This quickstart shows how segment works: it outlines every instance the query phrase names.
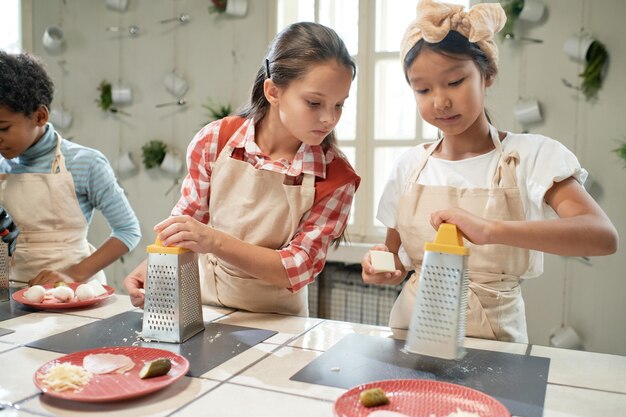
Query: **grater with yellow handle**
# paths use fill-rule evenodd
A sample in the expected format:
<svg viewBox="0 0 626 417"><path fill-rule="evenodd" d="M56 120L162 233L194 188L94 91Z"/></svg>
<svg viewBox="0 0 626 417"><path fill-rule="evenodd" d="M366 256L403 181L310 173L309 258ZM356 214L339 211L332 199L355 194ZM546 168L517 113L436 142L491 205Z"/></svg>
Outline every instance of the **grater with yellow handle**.
<svg viewBox="0 0 626 417"><path fill-rule="evenodd" d="M198 264L196 253L184 248L163 246L157 238L154 244L147 246L148 257L142 335L143 339L164 342L181 343L198 333L204 330L201 301Z"/></svg>
<svg viewBox="0 0 626 417"><path fill-rule="evenodd" d="M461 359L465 353L463 342L465 334L468 280L466 267L469 249L464 246L461 234L455 225L443 223L439 227L434 242L426 242L424 246L424 255L419 279L415 304L409 327L405 350L415 353L446 359Z"/></svg>
<svg viewBox="0 0 626 417"><path fill-rule="evenodd" d="M9 283L10 277L9 275L10 269L9 263L10 259L8 249L9 251L9 245L1 240L0 241L0 301L6 301L10 300L10 281ZM0 232L0 236L3 236L9 233L8 229Z"/></svg>

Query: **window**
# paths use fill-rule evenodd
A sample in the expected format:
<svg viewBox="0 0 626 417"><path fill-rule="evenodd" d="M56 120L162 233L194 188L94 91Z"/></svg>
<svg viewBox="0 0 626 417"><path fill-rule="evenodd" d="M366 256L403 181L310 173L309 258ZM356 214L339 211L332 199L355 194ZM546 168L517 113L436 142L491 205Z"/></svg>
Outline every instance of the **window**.
<svg viewBox="0 0 626 417"><path fill-rule="evenodd" d="M407 86L399 61L399 45L406 27L415 17L416 0L276 0L276 33L289 24L298 21L315 21L335 29L345 42L357 65L357 77L353 84L349 99L345 103L343 116L336 130L341 148L362 178L361 186L356 196L349 226L349 234L352 241L380 241L386 231L383 225L375 219L377 206L388 176L398 156L409 148L425 140L434 140L438 134L436 128L421 121L418 116L412 90ZM469 0L446 0L450 2L468 6Z"/></svg>
<svg viewBox="0 0 626 417"><path fill-rule="evenodd" d="M0 49L10 53L16 53L21 52L22 47L21 32L21 0L2 0L2 11L0 14Z"/></svg>

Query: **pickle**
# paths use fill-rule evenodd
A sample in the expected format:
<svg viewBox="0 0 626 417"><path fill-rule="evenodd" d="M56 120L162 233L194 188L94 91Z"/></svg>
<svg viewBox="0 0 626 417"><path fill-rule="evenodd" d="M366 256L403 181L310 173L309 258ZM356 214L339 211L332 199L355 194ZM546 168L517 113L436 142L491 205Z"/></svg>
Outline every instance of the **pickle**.
<svg viewBox="0 0 626 417"><path fill-rule="evenodd" d="M360 402L366 407L373 407L388 404L389 400L382 389L377 387L378 388L374 388L362 391L359 396Z"/></svg>
<svg viewBox="0 0 626 417"><path fill-rule="evenodd" d="M139 373L139 377L142 379L150 378L164 375L168 373L171 368L171 361L166 358L161 358L148 362L146 362L142 368Z"/></svg>

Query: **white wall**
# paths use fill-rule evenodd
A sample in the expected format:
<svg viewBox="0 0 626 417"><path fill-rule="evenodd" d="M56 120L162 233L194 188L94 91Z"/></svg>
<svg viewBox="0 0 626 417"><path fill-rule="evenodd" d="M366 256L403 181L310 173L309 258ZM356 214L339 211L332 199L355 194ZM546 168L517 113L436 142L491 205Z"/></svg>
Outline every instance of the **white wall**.
<svg viewBox="0 0 626 417"><path fill-rule="evenodd" d="M66 134L77 142L100 149L114 163L119 152L128 149L139 162L141 146L150 139L161 138L184 153L186 146L207 116L201 105L209 97L238 106L246 101L253 78L267 45L270 0L251 0L248 16L242 19L217 18L206 11L210 1L176 0L130 0L130 9L122 14L106 9L103 0L38 0L33 0L32 51L48 60L50 73L57 84L56 105L63 99L66 107L74 112L75 122ZM500 77L490 94L488 104L496 125L504 129L520 131L511 110L519 98L537 98L543 105L545 122L530 129L559 140L575 152L603 189L599 202L615 224L622 238L626 240L626 170L611 152L626 135L626 84L624 80L626 65L626 27L622 21L626 13L626 2L619 0L545 0L549 12L539 24L526 25L523 34L544 40L543 44L501 44ZM626 253L622 247L615 256L592 259L590 267L574 259L548 256L543 277L523 283L531 342L546 345L552 328L561 324L563 305L566 309L565 324L575 326L588 349L626 355ZM139 246L126 260L107 269L110 282L118 285L126 274L144 257L144 247L153 240L152 226L167 216L178 195L176 188L166 197L164 192L172 183L172 179L158 172L148 172L142 167L138 175L120 179L140 220L144 237ZM578 32L582 25L608 47L611 58L607 79L596 103L587 103L574 91L562 86L561 77L575 82L582 67L568 59L562 52L563 41L570 35ZM94 102L98 94L96 87L103 78L130 84L134 88L135 102L126 109L132 117L117 117L103 113ZM162 87L161 79L175 65L190 81L187 110L170 107L155 109L155 104L174 100ZM67 51L53 56L42 49L40 42L44 27L61 23L67 36ZM120 38L104 29L109 26L128 26L134 24L143 30L138 38ZM110 232L100 216L93 220L90 237L98 245ZM187 26L159 25L159 20L183 13L189 13L193 19ZM67 72L63 77L57 62L64 58Z"/></svg>

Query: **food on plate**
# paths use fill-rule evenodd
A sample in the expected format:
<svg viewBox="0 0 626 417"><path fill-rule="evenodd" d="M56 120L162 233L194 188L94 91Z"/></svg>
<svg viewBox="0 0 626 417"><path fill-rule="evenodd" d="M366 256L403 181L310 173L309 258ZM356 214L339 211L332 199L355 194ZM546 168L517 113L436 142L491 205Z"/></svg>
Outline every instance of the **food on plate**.
<svg viewBox="0 0 626 417"><path fill-rule="evenodd" d="M37 375L41 384L45 389L59 392L69 390L80 390L88 383L92 375L91 373L81 366L73 365L69 363L60 363L48 369L47 373Z"/></svg>
<svg viewBox="0 0 626 417"><path fill-rule="evenodd" d="M70 287L66 286L61 286L54 288L51 292L52 296L58 300L62 302L69 302L73 300L74 296L74 292Z"/></svg>
<svg viewBox="0 0 626 417"><path fill-rule="evenodd" d="M125 355L119 354L102 353L100 354L89 354L83 358L83 367L90 372L94 374L100 374L117 373L122 374L133 368L135 364L132 359Z"/></svg>
<svg viewBox="0 0 626 417"><path fill-rule="evenodd" d="M389 400L382 389L378 387L365 390L360 393L359 398L360 402L366 407L373 407L388 404Z"/></svg>
<svg viewBox="0 0 626 417"><path fill-rule="evenodd" d="M456 412L454 412L448 415L447 417L480 417L480 415L476 413L469 412L463 411L458 408L457 408Z"/></svg>
<svg viewBox="0 0 626 417"><path fill-rule="evenodd" d="M63 286L67 286L69 285L65 282L63 281L59 281L54 284L55 289L57 287Z"/></svg>
<svg viewBox="0 0 626 417"><path fill-rule="evenodd" d="M392 411L384 410L378 410L372 412L368 414L368 417L411 417L407 415L402 413Z"/></svg>
<svg viewBox="0 0 626 417"><path fill-rule="evenodd" d="M393 254L390 252L384 251L370 250L370 256L371 264L377 273L386 272L395 272L396 268Z"/></svg>
<svg viewBox="0 0 626 417"><path fill-rule="evenodd" d="M89 300L95 298L95 292L94 288L90 285L86 284L82 284L77 287L77 288L75 293L78 300L80 301L84 301Z"/></svg>
<svg viewBox="0 0 626 417"><path fill-rule="evenodd" d="M39 303L43 301L46 295L46 291L44 287L39 285L34 285L27 289L24 293L24 297L29 301L35 303Z"/></svg>
<svg viewBox="0 0 626 417"><path fill-rule="evenodd" d="M160 358L146 363L139 373L139 378L143 379L155 377L167 374L171 368L171 361L167 358Z"/></svg>
<svg viewBox="0 0 626 417"><path fill-rule="evenodd" d="M107 293L107 291L103 285L98 281L97 280L93 280L86 283L89 285L94 289L94 297L98 297Z"/></svg>

